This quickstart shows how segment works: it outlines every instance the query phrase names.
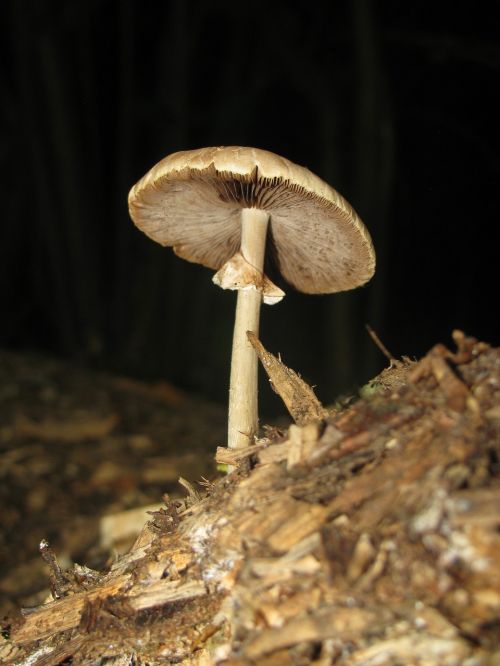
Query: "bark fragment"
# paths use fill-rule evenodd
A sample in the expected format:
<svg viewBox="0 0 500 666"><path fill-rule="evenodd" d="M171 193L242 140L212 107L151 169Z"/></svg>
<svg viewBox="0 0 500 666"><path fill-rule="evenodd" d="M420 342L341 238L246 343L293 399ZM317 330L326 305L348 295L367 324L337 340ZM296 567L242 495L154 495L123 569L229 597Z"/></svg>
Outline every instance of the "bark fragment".
<svg viewBox="0 0 500 666"><path fill-rule="evenodd" d="M309 422L322 419L327 416L327 412L316 397L312 388L295 372L286 366L276 357L267 351L253 332L248 331L247 336L255 350L270 380L273 389L279 394L292 417L298 425L304 425Z"/></svg>

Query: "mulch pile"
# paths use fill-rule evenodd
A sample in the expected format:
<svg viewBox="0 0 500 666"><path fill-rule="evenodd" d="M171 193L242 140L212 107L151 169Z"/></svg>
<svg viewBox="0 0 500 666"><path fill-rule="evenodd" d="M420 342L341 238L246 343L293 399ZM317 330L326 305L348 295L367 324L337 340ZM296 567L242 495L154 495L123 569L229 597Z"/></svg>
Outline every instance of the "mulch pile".
<svg viewBox="0 0 500 666"><path fill-rule="evenodd" d="M420 362L393 362L360 398L339 411L282 432L270 430L248 450L217 449L217 460L236 466L232 474L195 488L184 481L184 499L165 498L164 506L154 511L131 549L104 570L80 566L61 570L49 547L44 548L45 561L49 563L52 601L24 611L6 623L0 657L7 663L53 666L60 664L143 664L306 665L379 666L403 664L490 666L500 661L500 351L455 331L456 352L437 344Z"/></svg>
<svg viewBox="0 0 500 666"><path fill-rule="evenodd" d="M85 562L88 566L101 569L116 558L116 549L128 548L125 542L118 544L102 531L109 525L106 517L161 502L164 491L179 496L185 493L178 483L179 476L195 479L216 475L212 452L225 438L225 408L193 398L164 382L151 384L98 373L77 365L36 355L22 355L0 351L0 618L17 608L42 603L48 592L47 568L39 553L39 543L45 538L57 554L62 566L69 567L74 562ZM135 519L133 513L126 516L128 524Z"/></svg>

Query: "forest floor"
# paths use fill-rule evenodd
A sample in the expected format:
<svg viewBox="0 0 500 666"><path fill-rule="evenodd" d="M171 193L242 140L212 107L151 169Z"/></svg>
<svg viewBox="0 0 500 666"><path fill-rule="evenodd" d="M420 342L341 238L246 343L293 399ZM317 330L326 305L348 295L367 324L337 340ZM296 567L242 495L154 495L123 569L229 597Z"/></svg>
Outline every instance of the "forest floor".
<svg viewBox="0 0 500 666"><path fill-rule="evenodd" d="M395 360L357 396L332 410L324 410L308 386L254 340L259 355L296 423L285 430L270 428L247 449L216 448L216 462L235 466L229 475L217 475L210 448L224 440L224 414L212 406L194 402L165 384L154 386L72 370L56 363L3 355L1 377L2 502L4 530L2 553L11 565L0 582L9 618L3 622L0 657L4 664L39 666L131 666L164 664L250 666L499 666L500 654L500 350L455 331L453 350L438 343L421 361ZM133 507L149 505L150 514L135 515ZM200 450L182 449L190 441L204 445Z"/></svg>
<svg viewBox="0 0 500 666"><path fill-rule="evenodd" d="M136 534L147 515L127 514L129 533L120 532L115 539L103 534L103 517L162 502L164 492L176 497L185 493L177 481L180 476L196 482L204 476L212 478L217 474L213 456L216 446L224 442L226 413L222 407L192 398L165 382L151 384L91 371L80 366L35 355L23 355L0 351L0 617L19 606L33 606L43 601L48 592L47 566L40 555L39 545L43 538L48 541L64 567L76 562L98 569L106 567Z"/></svg>

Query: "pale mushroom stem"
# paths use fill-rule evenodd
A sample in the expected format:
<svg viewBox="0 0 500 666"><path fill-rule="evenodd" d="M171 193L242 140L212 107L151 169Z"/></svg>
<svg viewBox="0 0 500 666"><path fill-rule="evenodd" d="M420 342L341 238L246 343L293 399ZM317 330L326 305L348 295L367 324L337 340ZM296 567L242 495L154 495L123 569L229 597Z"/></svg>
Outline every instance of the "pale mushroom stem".
<svg viewBox="0 0 500 666"><path fill-rule="evenodd" d="M238 290L232 353L229 400L228 431L228 447L233 448L245 447L252 443L258 428L258 359L255 351L247 338L247 331L251 331L258 335L261 302L263 298L261 288L257 287ZM262 274L263 270L266 240L269 217L268 213L260 209L246 208L241 210L241 253L246 261Z"/></svg>

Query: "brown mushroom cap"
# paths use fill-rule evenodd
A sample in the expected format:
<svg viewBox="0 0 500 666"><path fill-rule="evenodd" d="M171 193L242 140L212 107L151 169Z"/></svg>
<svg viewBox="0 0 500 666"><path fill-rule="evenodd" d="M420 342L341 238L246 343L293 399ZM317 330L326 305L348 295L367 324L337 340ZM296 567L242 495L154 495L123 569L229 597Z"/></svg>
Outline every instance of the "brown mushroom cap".
<svg viewBox="0 0 500 666"><path fill-rule="evenodd" d="M214 147L174 153L158 163L131 189L129 196L129 212L136 226L159 244L173 247L174 252L182 258L217 270L239 250L241 234L240 213L242 208L261 208L270 214L270 242L281 275L299 291L307 293L330 293L351 289L366 283L375 271L375 254L369 233L349 203L335 190L307 169L265 150L245 147Z"/></svg>

